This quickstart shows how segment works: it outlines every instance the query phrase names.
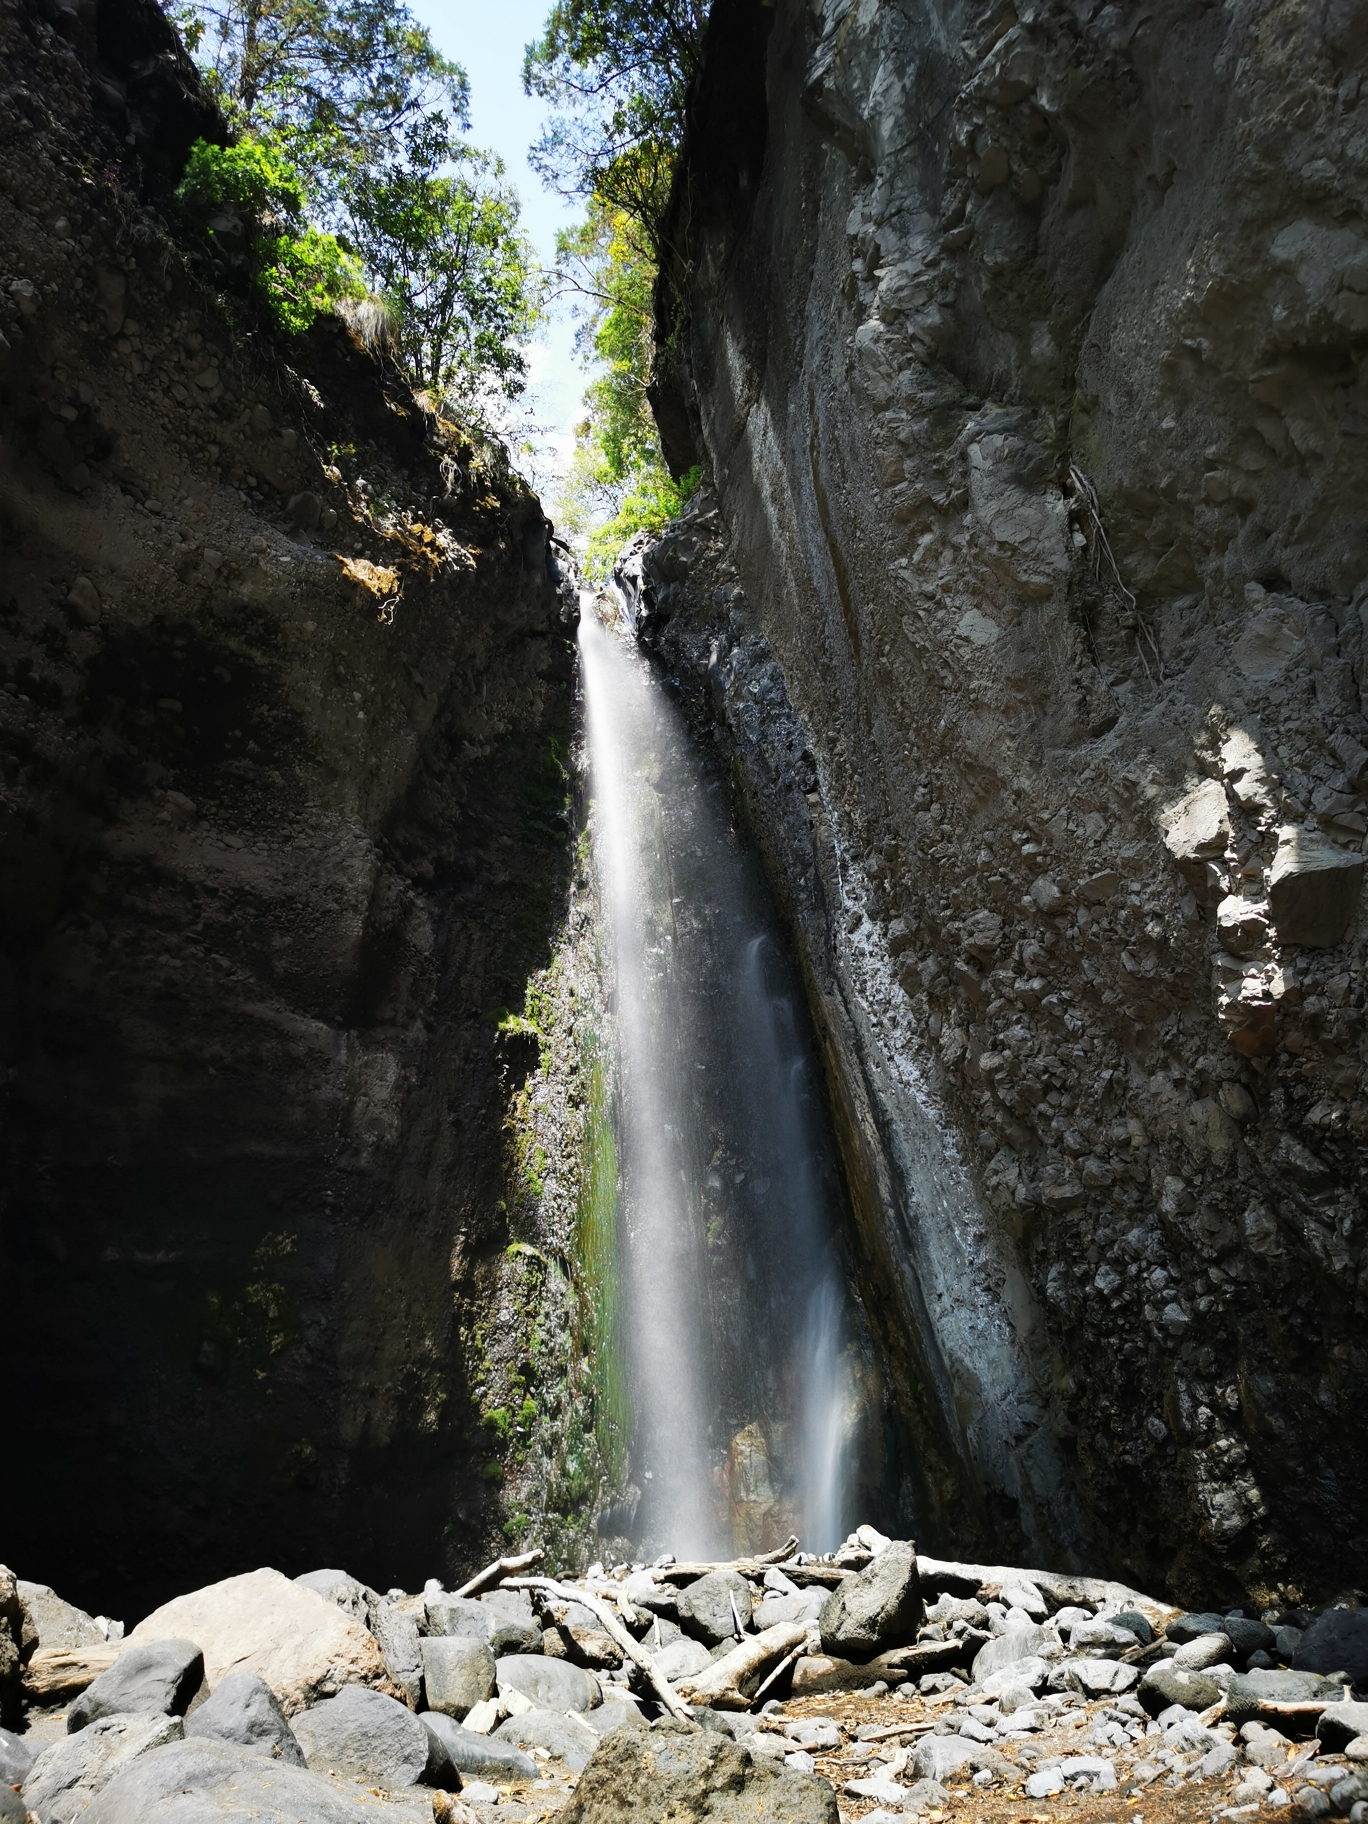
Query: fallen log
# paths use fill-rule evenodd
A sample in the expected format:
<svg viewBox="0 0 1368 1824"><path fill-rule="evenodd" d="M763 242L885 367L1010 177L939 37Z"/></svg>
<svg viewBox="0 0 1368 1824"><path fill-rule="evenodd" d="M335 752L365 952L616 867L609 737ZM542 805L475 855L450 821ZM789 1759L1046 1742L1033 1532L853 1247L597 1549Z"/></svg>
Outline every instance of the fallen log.
<svg viewBox="0 0 1368 1824"><path fill-rule="evenodd" d="M108 1642L68 1649L56 1648L37 1648L25 1667L22 1678L23 1693L29 1703L45 1706L67 1701L79 1695L98 1677L113 1666L123 1650L124 1642Z"/></svg>
<svg viewBox="0 0 1368 1824"><path fill-rule="evenodd" d="M782 1623L749 1638L697 1676L680 1681L679 1692L691 1701L722 1709L749 1710L764 1674L779 1661L807 1645L808 1629L805 1623Z"/></svg>
<svg viewBox="0 0 1368 1824"><path fill-rule="evenodd" d="M1073 1604L1138 1611L1158 1633L1181 1610L1111 1580L1014 1567L944 1561L918 1554L917 1565L923 1595L928 1599L943 1592L962 1597L975 1597L984 1585L1026 1581L1035 1585L1054 1609Z"/></svg>
<svg viewBox="0 0 1368 1824"><path fill-rule="evenodd" d="M503 1579L502 1587L540 1589L563 1601L580 1603L597 1616L606 1632L626 1657L631 1659L646 1675L658 1699L677 1720L693 1725L691 1712L657 1668L653 1659L630 1634L608 1604L597 1596L542 1576L528 1577L510 1576Z"/></svg>
<svg viewBox="0 0 1368 1824"><path fill-rule="evenodd" d="M504 1576L524 1571L542 1560L545 1554L542 1549L536 1548L524 1553L500 1558L486 1567L454 1593L459 1598L470 1597L485 1589L496 1585Z"/></svg>

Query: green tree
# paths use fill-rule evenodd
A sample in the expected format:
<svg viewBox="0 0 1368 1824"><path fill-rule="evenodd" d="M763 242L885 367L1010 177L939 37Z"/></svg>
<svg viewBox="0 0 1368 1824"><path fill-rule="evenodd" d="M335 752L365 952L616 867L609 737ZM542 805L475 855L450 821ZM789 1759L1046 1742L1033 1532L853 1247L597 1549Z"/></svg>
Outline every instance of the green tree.
<svg viewBox="0 0 1368 1824"><path fill-rule="evenodd" d="M550 103L553 112L529 159L547 183L565 195L595 197L604 205L625 209L639 221L653 245L668 196L674 161L683 128L686 95L698 67L707 0L556 0L541 39L527 48L523 73L525 91Z"/></svg>
<svg viewBox="0 0 1368 1824"><path fill-rule="evenodd" d="M347 191L354 241L375 284L395 312L398 342L407 368L417 383L478 413L495 397L516 398L526 384L526 362L518 346L529 335L538 314L537 281L531 247L519 228L519 202L497 157L458 147L452 176L409 170L372 170L361 173Z"/></svg>
<svg viewBox="0 0 1368 1824"><path fill-rule="evenodd" d="M360 169L399 164L431 168L444 157L455 131L467 125L468 82L463 69L438 54L428 34L400 0L179 0L174 17L234 130L274 139L308 178L317 203L334 203L345 177Z"/></svg>

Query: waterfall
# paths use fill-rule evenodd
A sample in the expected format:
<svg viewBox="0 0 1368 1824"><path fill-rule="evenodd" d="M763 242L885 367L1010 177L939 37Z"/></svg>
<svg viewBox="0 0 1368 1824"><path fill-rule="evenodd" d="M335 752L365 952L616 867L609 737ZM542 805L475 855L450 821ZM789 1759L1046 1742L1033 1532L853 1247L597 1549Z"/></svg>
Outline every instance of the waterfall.
<svg viewBox="0 0 1368 1824"><path fill-rule="evenodd" d="M724 783L692 746L681 717L644 658L585 612L578 632L592 774L592 841L601 894L617 1036L622 1210L621 1274L634 1428L631 1475L641 1491L634 1544L696 1555L779 1545L791 1526L812 1550L829 1550L842 1538L858 1401L849 1365L856 1332L838 1250L839 1178L801 997L758 866L734 827Z"/></svg>

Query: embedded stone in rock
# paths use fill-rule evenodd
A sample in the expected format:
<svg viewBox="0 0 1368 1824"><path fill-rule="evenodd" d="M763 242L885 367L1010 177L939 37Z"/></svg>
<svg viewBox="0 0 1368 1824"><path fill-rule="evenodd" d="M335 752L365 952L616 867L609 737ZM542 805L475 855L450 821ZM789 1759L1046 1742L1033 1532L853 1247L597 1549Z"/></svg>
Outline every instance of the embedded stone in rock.
<svg viewBox="0 0 1368 1824"><path fill-rule="evenodd" d="M432 1775L434 1784L451 1771L449 1758L437 1739L402 1703L362 1686L347 1686L334 1698L326 1700L294 1718L294 1732L309 1769L374 1782L383 1787L414 1786Z"/></svg>
<svg viewBox="0 0 1368 1824"><path fill-rule="evenodd" d="M1217 909L1217 931L1219 940L1226 949L1236 954L1246 954L1261 948L1268 940L1267 907L1261 903L1247 900L1237 895L1229 895L1222 899Z"/></svg>
<svg viewBox="0 0 1368 1824"><path fill-rule="evenodd" d="M817 1776L792 1770L767 1758L759 1759L725 1736L708 1731L695 1733L617 1730L605 1738L582 1773L575 1794L559 1815L561 1824L618 1824L629 1817L633 1824L747 1824L837 1824L838 1814L834 1789Z"/></svg>
<svg viewBox="0 0 1368 1824"><path fill-rule="evenodd" d="M1204 783L1172 805L1162 818L1164 844L1201 904L1211 904L1215 896L1217 864L1224 854L1232 833L1226 792L1218 782L1211 780Z"/></svg>
<svg viewBox="0 0 1368 1824"><path fill-rule="evenodd" d="M1167 1662L1162 1662L1146 1671L1140 1682L1137 1695L1149 1714L1155 1716L1173 1704L1180 1704L1196 1712L1204 1711L1221 1696L1221 1688L1215 1679L1198 1672L1185 1672L1174 1668Z"/></svg>
<svg viewBox="0 0 1368 1824"><path fill-rule="evenodd" d="M1292 1662L1295 1669L1324 1674L1340 1671L1348 1673L1354 1685L1368 1684L1368 1609L1336 1609L1325 1611L1309 1625L1297 1646Z"/></svg>
<svg viewBox="0 0 1368 1824"><path fill-rule="evenodd" d="M497 1660L496 1677L500 1687L510 1687L542 1708L565 1711L584 1711L602 1702L598 1682L587 1672L564 1661L529 1655L510 1655Z"/></svg>
<svg viewBox="0 0 1368 1824"><path fill-rule="evenodd" d="M439 1712L425 1711L419 1713L418 1719L441 1745L452 1765L461 1774L483 1775L490 1774L530 1780L537 1776L536 1763L517 1746L461 1728L454 1720Z"/></svg>
<svg viewBox="0 0 1368 1824"><path fill-rule="evenodd" d="M842 1656L865 1656L914 1641L923 1610L914 1543L907 1540L892 1541L864 1570L842 1582L823 1605L820 1616L821 1643L825 1653Z"/></svg>
<svg viewBox="0 0 1368 1824"><path fill-rule="evenodd" d="M1363 878L1364 857L1356 850L1345 850L1315 830L1287 825L1279 833L1278 847L1269 880L1269 909L1280 943L1313 947L1330 947L1341 941L1357 909Z"/></svg>
<svg viewBox="0 0 1368 1824"><path fill-rule="evenodd" d="M1064 906L1064 898L1057 885L1049 876L1042 875L1033 882L1029 890L1030 896L1040 911L1048 915L1058 911Z"/></svg>
<svg viewBox="0 0 1368 1824"><path fill-rule="evenodd" d="M48 1747L37 1757L23 1782L23 1804L45 1824L62 1824L83 1811L92 1798L133 1759L182 1738L183 1721L175 1716L123 1714L98 1718L87 1728Z"/></svg>
<svg viewBox="0 0 1368 1824"><path fill-rule="evenodd" d="M99 594L91 580L87 576L77 575L74 579L67 597L67 603L75 609L77 618L84 626L96 626L102 617L102 604Z"/></svg>
<svg viewBox="0 0 1368 1824"><path fill-rule="evenodd" d="M293 1765L304 1766L305 1756L274 1694L258 1675L249 1671L230 1674L220 1682L207 1700L188 1715L185 1725L186 1736L201 1736L233 1744L250 1752L274 1757Z"/></svg>
<svg viewBox="0 0 1368 1824"><path fill-rule="evenodd" d="M712 1663L709 1651L701 1642L686 1637L681 1639L653 1654L654 1661L663 1676L671 1683L693 1676L703 1671Z"/></svg>
<svg viewBox="0 0 1368 1824"><path fill-rule="evenodd" d="M562 1759L573 1772L581 1771L595 1750L598 1740L597 1734L584 1723L551 1709L535 1709L524 1714L508 1718L494 1733L494 1740L511 1743L521 1748L540 1747Z"/></svg>
<svg viewBox="0 0 1368 1824"><path fill-rule="evenodd" d="M68 1733L77 1733L98 1718L119 1714L183 1714L205 1678L204 1660L200 1648L190 1640L168 1639L149 1644L131 1644L110 1669L99 1676L70 1707L67 1719Z"/></svg>
<svg viewBox="0 0 1368 1824"><path fill-rule="evenodd" d="M1342 1701L1327 1706L1317 1723L1315 1733L1327 1753L1342 1753L1355 1739L1368 1735L1368 1702Z"/></svg>
<svg viewBox="0 0 1368 1824"><path fill-rule="evenodd" d="M433 1824L432 1801L384 1801L360 1788L345 1789L328 1777L253 1755L224 1743L199 1738L152 1750L118 1773L81 1816L81 1824L211 1824L212 1819L253 1820L255 1824Z"/></svg>
<svg viewBox="0 0 1368 1824"><path fill-rule="evenodd" d="M128 1639L134 1644L178 1635L196 1641L203 1650L206 1676L212 1689L230 1671L253 1670L263 1678L289 1715L351 1683L380 1685L386 1682L386 1668L379 1646L367 1629L313 1591L301 1587L274 1570L265 1568L211 1585L173 1600L143 1620Z"/></svg>
<svg viewBox="0 0 1368 1824"><path fill-rule="evenodd" d="M496 1665L493 1653L484 1641L464 1636L429 1636L420 1641L428 1707L462 1719L474 1705L490 1697L495 1685Z"/></svg>
<svg viewBox="0 0 1368 1824"><path fill-rule="evenodd" d="M738 1617L742 1628L750 1624L752 1613L752 1596L749 1583L736 1572L718 1571L706 1574L681 1591L678 1600L678 1613L680 1624L686 1632L713 1645L736 1636Z"/></svg>
<svg viewBox="0 0 1368 1824"><path fill-rule="evenodd" d="M322 510L322 503L318 496L311 491L306 490L292 496L287 502L286 511L293 523L301 529L310 530L318 526Z"/></svg>

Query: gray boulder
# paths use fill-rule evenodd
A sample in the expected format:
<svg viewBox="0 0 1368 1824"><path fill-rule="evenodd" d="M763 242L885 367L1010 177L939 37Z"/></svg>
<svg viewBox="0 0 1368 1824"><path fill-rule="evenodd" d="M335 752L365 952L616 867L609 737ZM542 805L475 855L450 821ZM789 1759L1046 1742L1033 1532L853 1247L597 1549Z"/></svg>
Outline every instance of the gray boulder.
<svg viewBox="0 0 1368 1824"><path fill-rule="evenodd" d="M0 1788L22 1784L39 1753L39 1747L25 1738L0 1727Z"/></svg>
<svg viewBox="0 0 1368 1824"><path fill-rule="evenodd" d="M953 1802L949 1789L934 1779L923 1778L916 1781L906 1792L902 1802L902 1809L905 1814L918 1816L930 1811L948 1812Z"/></svg>
<svg viewBox="0 0 1368 1824"><path fill-rule="evenodd" d="M1042 1646L1057 1646L1057 1638L1051 1628L1041 1625L1008 1628L1003 1634L991 1638L980 1648L973 1661L972 1674L975 1682L980 1682L989 1675L1018 1662L1039 1657Z"/></svg>
<svg viewBox="0 0 1368 1824"><path fill-rule="evenodd" d="M827 1591L818 1588L796 1595L770 1596L761 1601L754 1610L753 1624L757 1632L785 1622L817 1620L828 1597Z"/></svg>
<svg viewBox="0 0 1368 1824"><path fill-rule="evenodd" d="M1223 1630L1230 1640L1232 1648L1239 1658L1244 1660L1257 1651L1272 1653L1276 1644L1273 1631L1262 1622L1237 1615L1226 1617L1223 1624Z"/></svg>
<svg viewBox="0 0 1368 1824"><path fill-rule="evenodd" d="M297 1766L305 1766L305 1756L276 1697L257 1673L241 1672L224 1677L209 1698L186 1716L185 1736L204 1737L233 1744L250 1752L275 1758Z"/></svg>
<svg viewBox="0 0 1368 1824"><path fill-rule="evenodd" d="M584 1712L602 1701L597 1681L590 1674L566 1661L527 1655L509 1655L497 1660L496 1674L498 1685L511 1687L540 1707L551 1710ZM429 1703L432 1708L445 1707Z"/></svg>
<svg viewBox="0 0 1368 1824"><path fill-rule="evenodd" d="M367 1623L369 1606L381 1602L378 1594L344 1571L337 1569L323 1569L298 1575L293 1581L304 1588L312 1590L363 1624Z"/></svg>
<svg viewBox="0 0 1368 1824"><path fill-rule="evenodd" d="M910 1541L893 1541L862 1571L842 1583L828 1598L819 1614L823 1653L851 1658L867 1658L882 1650L913 1643L921 1619L922 1606L915 1548Z"/></svg>
<svg viewBox="0 0 1368 1824"><path fill-rule="evenodd" d="M1170 1621L1165 1628L1165 1637L1174 1644L1182 1645L1202 1635L1223 1634L1226 1630L1224 1617L1213 1612L1184 1613Z"/></svg>
<svg viewBox="0 0 1368 1824"><path fill-rule="evenodd" d="M838 1824L836 1793L824 1780L757 1756L725 1735L708 1731L693 1733L617 1729L604 1738L581 1775L574 1796L558 1816L561 1824L675 1824L794 1824Z"/></svg>
<svg viewBox="0 0 1368 1824"><path fill-rule="evenodd" d="M712 1656L707 1647L697 1640L683 1637L652 1655L661 1674L672 1683L704 1671L712 1662Z"/></svg>
<svg viewBox="0 0 1368 1824"><path fill-rule="evenodd" d="M438 1741L459 1775L486 1778L500 1777L531 1780L537 1777L536 1763L518 1747L463 1728L443 1713L423 1711L418 1719Z"/></svg>
<svg viewBox="0 0 1368 1824"><path fill-rule="evenodd" d="M625 1701L614 1701L610 1699L584 1714L585 1720L596 1735L601 1738L615 1728L622 1727L645 1729L648 1725L635 1705Z"/></svg>
<svg viewBox="0 0 1368 1824"><path fill-rule="evenodd" d="M0 1786L0 1824L28 1824L30 1815L18 1792L9 1786Z"/></svg>
<svg viewBox="0 0 1368 1824"><path fill-rule="evenodd" d="M474 1639L488 1644L492 1614L477 1598L464 1598L444 1593L426 1598L426 1632L429 1637L454 1637Z"/></svg>
<svg viewBox="0 0 1368 1824"><path fill-rule="evenodd" d="M488 1592L479 1598L479 1603L488 1616L488 1642L496 1657L517 1653L534 1653L539 1649L542 1631L534 1616L530 1595L527 1591L501 1589Z"/></svg>
<svg viewBox="0 0 1368 1824"><path fill-rule="evenodd" d="M917 1743L908 1765L908 1770L915 1781L930 1780L942 1784L970 1764L974 1756L977 1744L954 1736L942 1736L933 1734L924 1737Z"/></svg>
<svg viewBox="0 0 1368 1824"><path fill-rule="evenodd" d="M1215 1679L1201 1672L1188 1672L1175 1668L1168 1662L1161 1662L1146 1671L1136 1691L1140 1701L1152 1717L1174 1704L1180 1704L1195 1712L1201 1712L1217 1701L1221 1694L1221 1687Z"/></svg>
<svg viewBox="0 0 1368 1824"><path fill-rule="evenodd" d="M403 1610L383 1603L370 1613L368 1625L382 1653L391 1679L416 1709L421 1699L423 1674L420 1638L416 1617Z"/></svg>
<svg viewBox="0 0 1368 1824"><path fill-rule="evenodd" d="M1133 1635L1138 1644L1146 1646L1151 1645L1155 1638L1154 1631L1146 1617L1136 1609L1125 1609L1114 1614L1109 1618L1113 1626L1126 1629Z"/></svg>
<svg viewBox="0 0 1368 1824"><path fill-rule="evenodd" d="M440 1784L452 1777L450 1760L438 1739L401 1703L366 1687L347 1686L335 1696L294 1717L293 1729L310 1771L338 1773L391 1789L426 1783Z"/></svg>
<svg viewBox="0 0 1368 1824"><path fill-rule="evenodd" d="M68 1824L132 1759L181 1739L183 1730L181 1718L162 1715L113 1715L98 1718L82 1731L50 1745L38 1756L23 1783L22 1794L25 1806L44 1824Z"/></svg>
<svg viewBox="0 0 1368 1824"><path fill-rule="evenodd" d="M1315 1733L1327 1753L1342 1753L1351 1741L1359 1737L1368 1737L1368 1703L1337 1701L1327 1706L1318 1720Z"/></svg>
<svg viewBox="0 0 1368 1824"><path fill-rule="evenodd" d="M215 1820L257 1824L432 1824L431 1801L384 1801L358 1788L346 1789L326 1776L253 1755L228 1744L201 1738L147 1752L110 1782L81 1817L81 1824L214 1824Z"/></svg>
<svg viewBox="0 0 1368 1824"><path fill-rule="evenodd" d="M100 1717L129 1713L183 1715L204 1681L204 1659L199 1647L186 1639L171 1639L126 1647L114 1665L94 1680L69 1708L67 1723L68 1733L78 1732Z"/></svg>
<svg viewBox="0 0 1368 1824"><path fill-rule="evenodd" d="M463 1636L425 1637L420 1643L428 1708L440 1711L461 1720L475 1704L488 1698L494 1689L496 1670L495 1657L484 1640Z"/></svg>
<svg viewBox="0 0 1368 1824"><path fill-rule="evenodd" d="M103 1643L106 1639L105 1627L93 1617L56 1595L51 1588L19 1579L16 1584L22 1615L22 1644L26 1650L43 1649L70 1649Z"/></svg>
<svg viewBox="0 0 1368 1824"><path fill-rule="evenodd" d="M677 1604L678 1620L684 1631L711 1646L738 1635L737 1617L743 1629L750 1624L753 1602L750 1586L740 1574L732 1571L715 1571L707 1574L680 1591Z"/></svg>
<svg viewBox="0 0 1368 1824"><path fill-rule="evenodd" d="M494 1739L523 1748L539 1747L561 1759L574 1772L581 1771L596 1748L599 1738L587 1724L555 1711L539 1709L509 1718L494 1731Z"/></svg>
<svg viewBox="0 0 1368 1824"><path fill-rule="evenodd" d="M1323 1674L1346 1672L1355 1685L1368 1684L1368 1609L1335 1609L1327 1609L1311 1623L1302 1636L1293 1658L1293 1668Z"/></svg>
<svg viewBox="0 0 1368 1824"><path fill-rule="evenodd" d="M1227 1719L1238 1729L1256 1720L1292 1736L1312 1734L1327 1705L1343 1700L1343 1683L1302 1670L1255 1669L1231 1679L1226 1689Z"/></svg>

